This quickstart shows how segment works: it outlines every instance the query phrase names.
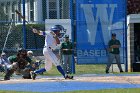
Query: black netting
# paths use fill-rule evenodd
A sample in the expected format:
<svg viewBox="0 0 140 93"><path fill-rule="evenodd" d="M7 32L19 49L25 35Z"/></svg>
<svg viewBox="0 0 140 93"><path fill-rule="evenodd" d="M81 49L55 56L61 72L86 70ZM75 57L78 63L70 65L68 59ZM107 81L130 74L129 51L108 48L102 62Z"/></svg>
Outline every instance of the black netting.
<svg viewBox="0 0 140 93"><path fill-rule="evenodd" d="M30 49L35 50L42 49L44 45L44 37L42 36L37 35L32 33L30 26L32 26L40 30L45 30L45 19L69 19L71 18L70 13L71 13L70 8L73 8L71 7L70 6L70 0L25 0L25 9L23 12L23 0L18 0L12 1L8 0L6 1L2 0L1 2L0 0L0 50L2 51L11 52L10 54L16 53L17 49L22 48ZM24 13L25 11L25 22L26 20L25 24L24 29L25 27L25 31L21 30L23 29L23 23ZM21 16L15 12L17 10L20 14L21 12Z"/></svg>

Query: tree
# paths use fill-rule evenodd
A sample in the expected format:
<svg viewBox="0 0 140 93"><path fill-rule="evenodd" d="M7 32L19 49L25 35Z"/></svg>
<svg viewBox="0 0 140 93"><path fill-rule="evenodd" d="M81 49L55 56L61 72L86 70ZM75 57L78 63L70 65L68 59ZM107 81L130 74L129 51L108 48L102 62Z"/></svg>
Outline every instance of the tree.
<svg viewBox="0 0 140 93"><path fill-rule="evenodd" d="M127 3L127 14L136 14L140 13L140 7L139 3L140 5L140 0L128 0Z"/></svg>

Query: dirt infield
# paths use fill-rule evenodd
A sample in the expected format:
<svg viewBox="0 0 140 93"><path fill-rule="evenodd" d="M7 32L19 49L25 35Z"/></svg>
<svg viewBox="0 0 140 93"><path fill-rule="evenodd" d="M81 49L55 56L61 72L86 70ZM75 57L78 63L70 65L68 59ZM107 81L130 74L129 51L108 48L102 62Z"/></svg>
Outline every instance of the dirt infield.
<svg viewBox="0 0 140 93"><path fill-rule="evenodd" d="M85 82L83 81L88 82L101 82L116 83L125 83L136 84L140 84L140 75L136 74L131 75L125 74L116 74L118 75L114 74L107 74L97 75L93 74L89 75L87 74L83 74L85 75L74 76L74 79L72 80L68 80L70 79L65 80L63 77L59 76L55 77L57 76L53 77L55 76L37 76L36 80L28 79L23 79L20 77L16 78L18 77L12 77L11 80L4 81L3 79L0 80L0 84L4 84L19 83L25 83L40 82L45 82L45 81L49 82L53 82L57 81L57 82L61 81L59 82L63 81L80 81Z"/></svg>
<svg viewBox="0 0 140 93"><path fill-rule="evenodd" d="M97 77L82 77L79 79L77 80L83 81L96 82L104 82L117 83L127 83L136 84L140 84L140 76L106 76L100 77L101 76Z"/></svg>

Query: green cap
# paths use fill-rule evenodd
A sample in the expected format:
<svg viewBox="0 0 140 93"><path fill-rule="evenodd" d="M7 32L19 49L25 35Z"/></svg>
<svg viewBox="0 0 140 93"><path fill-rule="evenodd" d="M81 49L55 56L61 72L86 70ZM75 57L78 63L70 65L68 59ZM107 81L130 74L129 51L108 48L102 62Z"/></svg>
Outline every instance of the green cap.
<svg viewBox="0 0 140 93"><path fill-rule="evenodd" d="M69 35L65 35L65 38L69 38Z"/></svg>

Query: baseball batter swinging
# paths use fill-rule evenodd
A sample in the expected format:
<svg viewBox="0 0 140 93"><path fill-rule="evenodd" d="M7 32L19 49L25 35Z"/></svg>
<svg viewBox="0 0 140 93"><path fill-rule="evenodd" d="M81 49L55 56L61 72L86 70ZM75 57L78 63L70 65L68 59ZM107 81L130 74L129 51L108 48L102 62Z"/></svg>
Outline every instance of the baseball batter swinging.
<svg viewBox="0 0 140 93"><path fill-rule="evenodd" d="M56 45L61 43L60 42L58 38L60 35L60 31L62 30L61 25L57 25L53 26L49 31L40 31L40 30L38 31L37 29L33 29L33 32L39 34L37 35L41 35L45 36L45 43L43 51L43 54L45 58L45 68L42 68L38 70L34 71L31 72L31 76L33 80L36 78L36 74L41 73L47 71L48 71L52 68L52 64L54 64L57 68L58 71L63 75L66 80L67 78L72 79L72 77L71 77L67 75L66 75L64 71L60 65L60 64L59 60L53 52L53 50L58 46Z"/></svg>

